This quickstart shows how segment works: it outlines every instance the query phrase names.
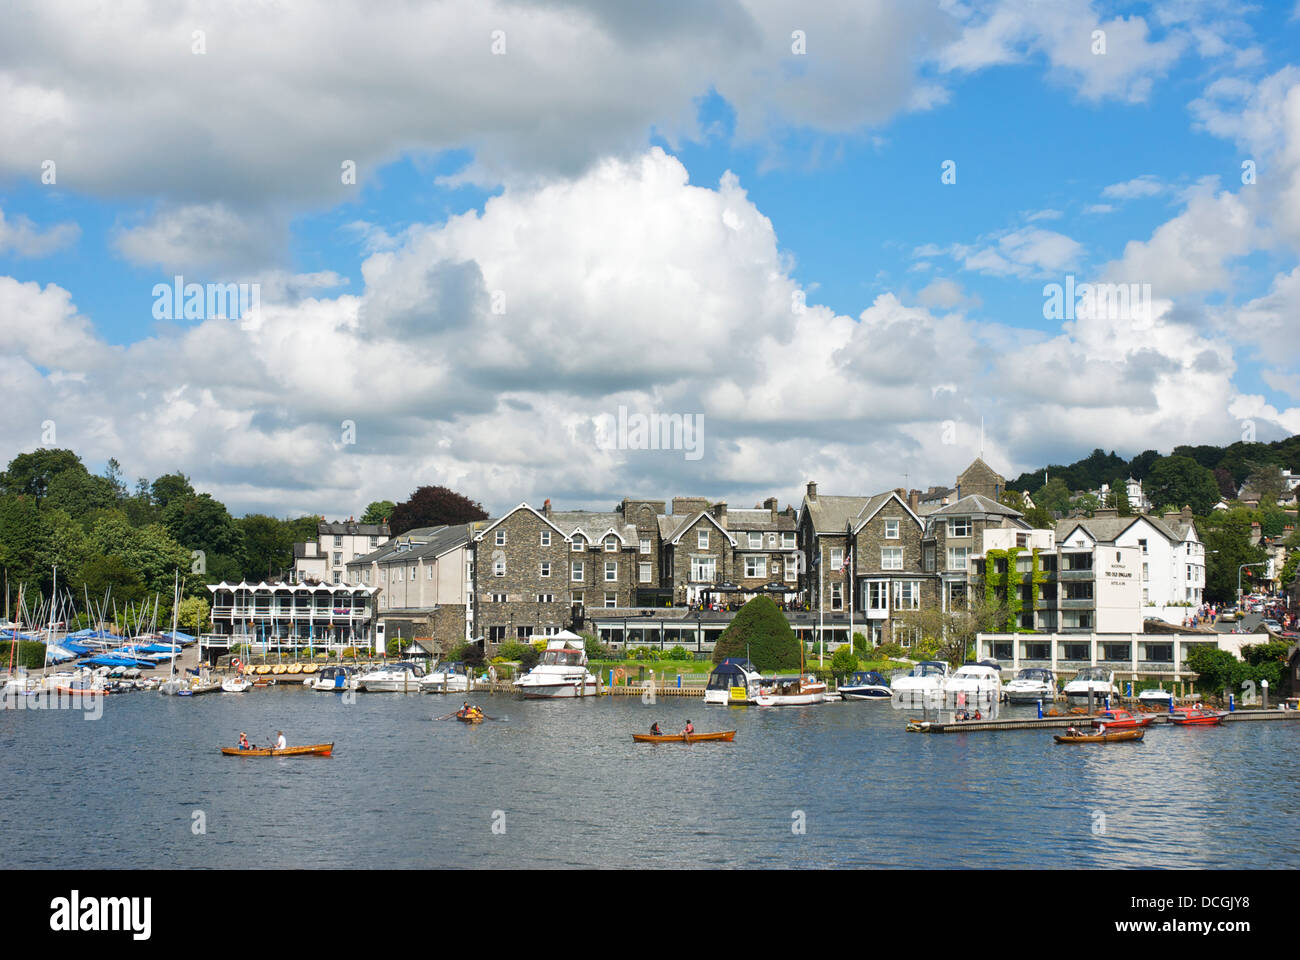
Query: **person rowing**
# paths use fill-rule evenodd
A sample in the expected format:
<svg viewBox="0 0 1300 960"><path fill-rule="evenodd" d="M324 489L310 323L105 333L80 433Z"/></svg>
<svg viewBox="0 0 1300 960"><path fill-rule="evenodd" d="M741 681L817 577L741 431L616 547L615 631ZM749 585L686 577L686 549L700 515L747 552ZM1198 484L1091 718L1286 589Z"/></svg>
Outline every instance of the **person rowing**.
<svg viewBox="0 0 1300 960"><path fill-rule="evenodd" d="M278 732L277 739L275 743L275 749L280 750L287 749L287 742L282 730Z"/></svg>
<svg viewBox="0 0 1300 960"><path fill-rule="evenodd" d="M247 738L246 732L240 732L239 739L238 748L242 750L248 750L252 748Z"/></svg>
<svg viewBox="0 0 1300 960"><path fill-rule="evenodd" d="M650 729L650 734L656 736L661 736L663 735L659 725L656 720L652 725Z"/></svg>
<svg viewBox="0 0 1300 960"><path fill-rule="evenodd" d="M692 722L688 719L685 727L682 732L683 736L688 736L694 733L695 729Z"/></svg>

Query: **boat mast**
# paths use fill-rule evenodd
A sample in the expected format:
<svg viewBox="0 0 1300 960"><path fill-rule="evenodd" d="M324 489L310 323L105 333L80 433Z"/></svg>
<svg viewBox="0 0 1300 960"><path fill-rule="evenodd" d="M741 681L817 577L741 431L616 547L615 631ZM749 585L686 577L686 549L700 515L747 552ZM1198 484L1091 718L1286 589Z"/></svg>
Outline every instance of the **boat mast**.
<svg viewBox="0 0 1300 960"><path fill-rule="evenodd" d="M47 672L48 664L49 647L52 643L54 619L54 612L55 606L53 600L53 591L50 606L50 618L48 622L47 641L43 661L42 674L43 678ZM52 592L57 586L57 565L54 565L53 569Z"/></svg>

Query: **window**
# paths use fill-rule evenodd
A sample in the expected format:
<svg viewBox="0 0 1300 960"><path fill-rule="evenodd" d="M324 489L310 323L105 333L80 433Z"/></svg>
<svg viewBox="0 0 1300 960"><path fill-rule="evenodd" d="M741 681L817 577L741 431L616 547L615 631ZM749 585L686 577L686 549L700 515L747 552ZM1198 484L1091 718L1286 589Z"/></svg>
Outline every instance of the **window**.
<svg viewBox="0 0 1300 960"><path fill-rule="evenodd" d="M652 564L644 562L639 564L639 582L647 584L651 582L652 572Z"/></svg>
<svg viewBox="0 0 1300 960"><path fill-rule="evenodd" d="M549 603L554 602L554 594L537 594L537 603Z"/></svg>
<svg viewBox="0 0 1300 960"><path fill-rule="evenodd" d="M580 591L571 592L571 603L577 605L582 605L584 601L584 593Z"/></svg>
<svg viewBox="0 0 1300 960"><path fill-rule="evenodd" d="M748 541L750 549L761 549L762 545L762 532L750 532L748 535Z"/></svg>
<svg viewBox="0 0 1300 960"><path fill-rule="evenodd" d="M920 582L916 581L894 581L894 588L893 605L895 610L919 610Z"/></svg>
<svg viewBox="0 0 1300 960"><path fill-rule="evenodd" d="M517 638L524 639L531 637L533 630L533 625L519 625L517 628Z"/></svg>
<svg viewBox="0 0 1300 960"><path fill-rule="evenodd" d="M796 545L795 532L782 532L782 547L785 549L793 549Z"/></svg>
<svg viewBox="0 0 1300 960"><path fill-rule="evenodd" d="M709 529L701 529L697 531L697 549L709 549Z"/></svg>
<svg viewBox="0 0 1300 960"><path fill-rule="evenodd" d="M949 603L950 609L957 610L965 609L967 605L967 583L951 583L949 586ZM1009 653L1007 658L1011 658Z"/></svg>
<svg viewBox="0 0 1300 960"><path fill-rule="evenodd" d="M585 539L580 535L578 535L573 538L571 545L571 552L581 552L585 550Z"/></svg>
<svg viewBox="0 0 1300 960"><path fill-rule="evenodd" d="M604 548L605 552L617 552L619 546L617 537L610 535L605 538L604 543Z"/></svg>
<svg viewBox="0 0 1300 960"><path fill-rule="evenodd" d="M608 561L605 563L604 576L605 582L612 582L617 581L618 575L617 573L618 565L616 561Z"/></svg>
<svg viewBox="0 0 1300 960"><path fill-rule="evenodd" d="M573 561L571 565L571 581L576 582L584 582L584 561Z"/></svg>
<svg viewBox="0 0 1300 960"><path fill-rule="evenodd" d="M506 635L506 626L491 626L489 630L488 638L491 643L500 643L504 642Z"/></svg>
<svg viewBox="0 0 1300 960"><path fill-rule="evenodd" d="M640 538L639 543L639 553L643 555L651 555L651 542L650 538Z"/></svg>
<svg viewBox="0 0 1300 960"><path fill-rule="evenodd" d="M868 611L883 612L888 612L888 581L870 581L865 584L866 607Z"/></svg>
<svg viewBox="0 0 1300 960"><path fill-rule="evenodd" d="M333 583L338 584L341 582L341 575L340 571L336 570L333 573Z"/></svg>
<svg viewBox="0 0 1300 960"><path fill-rule="evenodd" d="M342 552L334 552L333 557L333 565L337 566L342 564Z"/></svg>
<svg viewBox="0 0 1300 960"><path fill-rule="evenodd" d="M543 578L549 578L551 575L551 562L543 562L539 564L539 575Z"/></svg>
<svg viewBox="0 0 1300 960"><path fill-rule="evenodd" d="M1141 549L1141 553L1145 556L1148 552L1148 541L1145 539L1139 539L1138 543Z"/></svg>
<svg viewBox="0 0 1300 960"><path fill-rule="evenodd" d="M881 568L887 570L899 570L903 569L903 552L901 547L893 547L891 548L882 548L881 553Z"/></svg>
<svg viewBox="0 0 1300 960"><path fill-rule="evenodd" d="M954 571L963 571L968 569L968 559L971 548L967 547L950 547L948 550L948 556L947 569Z"/></svg>
<svg viewBox="0 0 1300 960"><path fill-rule="evenodd" d="M498 530L495 534L495 545L500 546L506 545L506 534L504 530Z"/></svg>
<svg viewBox="0 0 1300 960"><path fill-rule="evenodd" d="M374 549L377 545L377 536L369 536L369 548Z"/></svg>
<svg viewBox="0 0 1300 960"><path fill-rule="evenodd" d="M710 557L691 556L691 580L695 582L711 582L715 579L716 571L716 558Z"/></svg>
<svg viewBox="0 0 1300 960"><path fill-rule="evenodd" d="M830 584L830 604L832 610L844 610L843 587L843 582L835 581Z"/></svg>
<svg viewBox="0 0 1300 960"><path fill-rule="evenodd" d="M617 595L614 593L605 593L604 598L604 604L605 608L615 608L617 605Z"/></svg>
<svg viewBox="0 0 1300 960"><path fill-rule="evenodd" d="M784 573L786 581L796 581L798 574L798 564L792 560L786 564Z"/></svg>
<svg viewBox="0 0 1300 960"><path fill-rule="evenodd" d="M971 521L969 517L956 517L949 520L948 537L953 538L967 537L971 536Z"/></svg>
<svg viewBox="0 0 1300 960"><path fill-rule="evenodd" d="M1149 580L1149 563L1143 563L1142 568L1142 578L1144 581ZM1118 561L1118 555L1117 558Z"/></svg>
<svg viewBox="0 0 1300 960"><path fill-rule="evenodd" d="M750 578L766 578L766 562L767 558L763 556L747 556L745 559L745 577Z"/></svg>
<svg viewBox="0 0 1300 960"><path fill-rule="evenodd" d="M403 581L403 570L400 566L394 569L394 582L399 583Z"/></svg>
<svg viewBox="0 0 1300 960"><path fill-rule="evenodd" d="M885 537L888 539L900 539L899 519L887 519L884 521L885 529Z"/></svg>
<svg viewBox="0 0 1300 960"><path fill-rule="evenodd" d="M843 558L844 552L843 548L836 547L832 547L830 551L830 566L832 571L842 571L843 567Z"/></svg>
<svg viewBox="0 0 1300 960"><path fill-rule="evenodd" d="M489 594L490 602L499 603L503 603L507 602L507 594Z"/></svg>
<svg viewBox="0 0 1300 960"><path fill-rule="evenodd" d="M333 537L333 544L335 547L339 547L343 545L343 540L342 536L337 535Z"/></svg>
<svg viewBox="0 0 1300 960"><path fill-rule="evenodd" d="M893 641L898 643L905 648L909 648L920 641L920 629L916 627L910 627L900 620L893 620L891 633Z"/></svg>
<svg viewBox="0 0 1300 960"><path fill-rule="evenodd" d="M551 531L545 529L540 532L540 538L539 542L541 546L551 546Z"/></svg>
<svg viewBox="0 0 1300 960"><path fill-rule="evenodd" d="M493 573L494 577L504 577L506 572L506 561L503 559L496 559L493 564Z"/></svg>
<svg viewBox="0 0 1300 960"><path fill-rule="evenodd" d="M922 551L922 558L923 570L928 573L935 572L935 556L936 546L932 543L923 544Z"/></svg>
<svg viewBox="0 0 1300 960"><path fill-rule="evenodd" d="M417 567L413 565L409 567L409 580L412 582L416 581L417 577Z"/></svg>

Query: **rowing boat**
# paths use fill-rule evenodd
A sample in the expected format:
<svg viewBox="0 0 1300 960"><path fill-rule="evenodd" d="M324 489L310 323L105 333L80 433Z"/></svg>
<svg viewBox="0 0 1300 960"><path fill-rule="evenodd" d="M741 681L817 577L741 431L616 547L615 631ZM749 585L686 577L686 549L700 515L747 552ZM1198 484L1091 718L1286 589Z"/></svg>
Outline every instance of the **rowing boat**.
<svg viewBox="0 0 1300 960"><path fill-rule="evenodd" d="M290 747L283 749L244 749L224 747L220 750L224 755L256 757L316 755L328 757L332 755L333 742L329 743Z"/></svg>
<svg viewBox="0 0 1300 960"><path fill-rule="evenodd" d="M728 741L733 741L735 734L735 730L716 732L670 735L633 734L634 742L649 742L653 743L666 742Z"/></svg>
<svg viewBox="0 0 1300 960"><path fill-rule="evenodd" d="M469 723L480 723L485 719L485 715L480 712L474 712L467 714L457 712L456 719L462 722Z"/></svg>
<svg viewBox="0 0 1300 960"><path fill-rule="evenodd" d="M1105 743L1125 741L1141 741L1145 734L1145 730L1140 728L1129 728L1115 731L1096 734L1073 734L1057 735L1053 738L1058 744L1069 743Z"/></svg>

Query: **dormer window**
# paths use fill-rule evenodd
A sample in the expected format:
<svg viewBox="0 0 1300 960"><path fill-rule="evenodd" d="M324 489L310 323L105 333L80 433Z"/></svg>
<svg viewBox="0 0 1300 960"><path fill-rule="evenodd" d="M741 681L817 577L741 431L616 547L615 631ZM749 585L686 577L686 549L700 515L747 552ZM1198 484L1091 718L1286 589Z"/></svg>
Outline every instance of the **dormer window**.
<svg viewBox="0 0 1300 960"><path fill-rule="evenodd" d="M586 545L585 538L580 535L575 535L572 540L571 545L571 552L580 552L585 550Z"/></svg>
<svg viewBox="0 0 1300 960"><path fill-rule="evenodd" d="M618 549L618 539L613 535L608 535L604 541L604 550L607 552L616 552Z"/></svg>

